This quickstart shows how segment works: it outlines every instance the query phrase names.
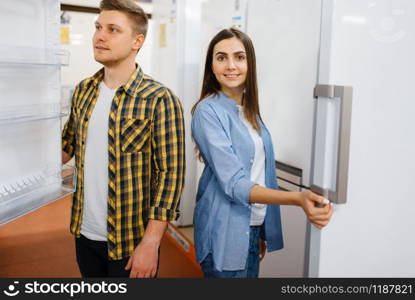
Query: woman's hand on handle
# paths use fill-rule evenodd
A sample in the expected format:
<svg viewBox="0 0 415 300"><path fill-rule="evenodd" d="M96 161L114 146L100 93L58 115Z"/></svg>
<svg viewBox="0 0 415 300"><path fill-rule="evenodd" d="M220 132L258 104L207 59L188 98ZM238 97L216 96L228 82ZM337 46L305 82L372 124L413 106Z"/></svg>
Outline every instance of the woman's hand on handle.
<svg viewBox="0 0 415 300"><path fill-rule="evenodd" d="M320 229L328 224L333 213L333 209L331 205L328 200L323 197L316 194L308 190L307 190L300 193L301 200L300 204L307 216L311 223L315 226Z"/></svg>
<svg viewBox="0 0 415 300"><path fill-rule="evenodd" d="M257 203L279 205L294 205L302 207L311 223L318 228L321 228L327 225L333 212L333 209L328 200L308 190L301 192L292 192L276 190L264 187L258 185L254 185L251 190L250 195L250 202Z"/></svg>

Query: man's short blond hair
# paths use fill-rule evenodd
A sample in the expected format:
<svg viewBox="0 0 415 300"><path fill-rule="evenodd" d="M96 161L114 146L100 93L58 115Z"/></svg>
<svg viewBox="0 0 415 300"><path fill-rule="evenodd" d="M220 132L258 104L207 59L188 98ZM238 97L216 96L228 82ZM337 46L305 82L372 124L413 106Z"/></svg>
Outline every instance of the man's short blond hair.
<svg viewBox="0 0 415 300"><path fill-rule="evenodd" d="M133 31L138 34L142 34L146 36L148 28L148 19L146 14L142 8L133 0L102 0L100 4L100 10L103 11L113 10L122 12L126 14L132 23L133 27Z"/></svg>

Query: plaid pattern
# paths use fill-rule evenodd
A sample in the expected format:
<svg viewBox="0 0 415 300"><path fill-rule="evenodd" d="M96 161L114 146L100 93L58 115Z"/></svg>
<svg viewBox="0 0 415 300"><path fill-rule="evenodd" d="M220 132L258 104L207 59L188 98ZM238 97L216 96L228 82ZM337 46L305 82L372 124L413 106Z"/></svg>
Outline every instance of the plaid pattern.
<svg viewBox="0 0 415 300"><path fill-rule="evenodd" d="M176 220L179 215L178 206L184 182L185 162L185 145L183 111L180 101L171 91L142 72L139 66L127 83L116 91L112 104L109 117L108 142L108 175L108 217L107 221L108 255L110 259L116 260L130 256L144 234L149 219L167 221ZM77 189L73 196L70 231L79 238L83 213L84 169L85 142L89 120L98 97L100 81L104 78L103 68L93 76L82 81L75 89L72 102L71 113L62 133L62 149L71 156L75 155L75 162L78 170Z"/></svg>

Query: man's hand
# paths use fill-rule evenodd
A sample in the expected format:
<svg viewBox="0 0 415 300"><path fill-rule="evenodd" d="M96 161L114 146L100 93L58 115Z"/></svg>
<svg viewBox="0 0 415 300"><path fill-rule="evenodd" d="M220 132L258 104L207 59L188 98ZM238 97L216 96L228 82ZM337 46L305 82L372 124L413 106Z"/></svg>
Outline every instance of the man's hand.
<svg viewBox="0 0 415 300"><path fill-rule="evenodd" d="M62 154L62 164L66 164L72 157L67 153L63 151L61 152Z"/></svg>
<svg viewBox="0 0 415 300"><path fill-rule="evenodd" d="M155 277L157 273L159 249L160 243L167 226L167 222L163 221L155 220L149 220L146 229L144 236L138 245L135 249L129 260L125 269L130 270L130 278L151 278Z"/></svg>
<svg viewBox="0 0 415 300"><path fill-rule="evenodd" d="M130 278L154 278L157 272L158 262L158 251L159 247L158 244L152 243L147 243L143 240L137 246L129 260L125 269L130 270Z"/></svg>

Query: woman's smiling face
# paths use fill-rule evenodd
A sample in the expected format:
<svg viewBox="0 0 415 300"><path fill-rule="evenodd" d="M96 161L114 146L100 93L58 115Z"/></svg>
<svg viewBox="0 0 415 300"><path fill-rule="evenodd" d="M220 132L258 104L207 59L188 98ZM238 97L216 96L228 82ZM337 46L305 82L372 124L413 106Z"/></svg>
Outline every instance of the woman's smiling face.
<svg viewBox="0 0 415 300"><path fill-rule="evenodd" d="M239 39L232 37L234 38L225 39L219 42L214 46L213 53L212 69L214 74L221 87L222 91L226 92L228 91L232 93L238 93L243 91L245 87L245 83L247 75L248 67L245 47Z"/></svg>

